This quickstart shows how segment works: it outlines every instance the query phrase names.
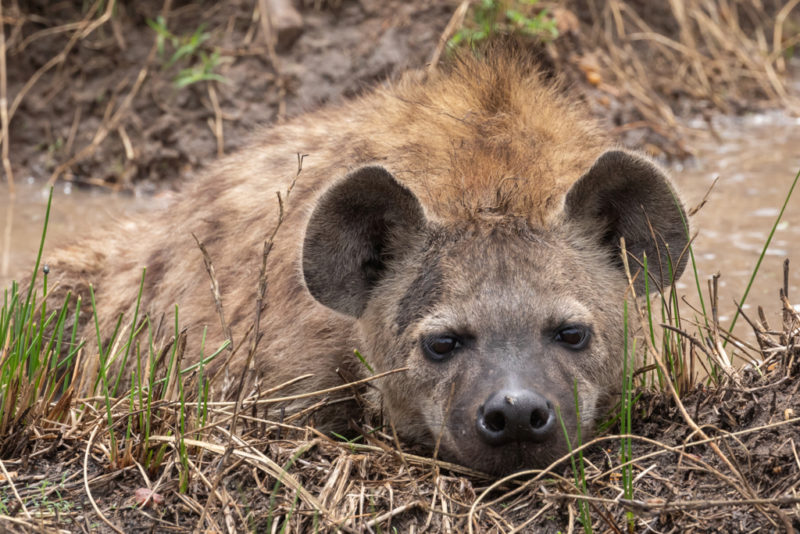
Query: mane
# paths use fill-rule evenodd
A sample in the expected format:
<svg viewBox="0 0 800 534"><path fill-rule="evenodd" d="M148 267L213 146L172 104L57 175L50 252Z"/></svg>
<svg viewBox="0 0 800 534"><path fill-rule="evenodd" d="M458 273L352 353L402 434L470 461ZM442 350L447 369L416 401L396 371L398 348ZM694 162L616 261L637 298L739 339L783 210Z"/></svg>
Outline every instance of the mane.
<svg viewBox="0 0 800 534"><path fill-rule="evenodd" d="M607 138L589 116L584 104L568 94L562 81L547 74L533 55L513 46L494 45L477 55L463 52L451 60L446 68L423 79L409 77L382 92L389 132L396 132L396 140L381 140L400 154L391 160L407 162L407 168L391 169L422 198L427 198L429 212L441 218L475 219L491 215L523 217L539 225L543 224L560 208L565 191L585 171L608 144Z"/></svg>

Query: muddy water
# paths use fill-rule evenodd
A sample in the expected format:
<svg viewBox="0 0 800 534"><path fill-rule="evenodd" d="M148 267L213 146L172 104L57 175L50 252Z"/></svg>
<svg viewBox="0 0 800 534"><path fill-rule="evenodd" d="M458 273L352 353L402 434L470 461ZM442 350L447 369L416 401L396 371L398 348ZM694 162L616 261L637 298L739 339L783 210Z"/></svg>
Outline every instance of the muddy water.
<svg viewBox="0 0 800 534"><path fill-rule="evenodd" d="M702 289L707 292L706 279L720 271L720 310L723 324L728 324L735 310L733 300L740 301L747 283L800 165L800 120L775 113L738 118L719 118L713 122L716 137L709 135L694 145L698 159L671 170L672 175L688 206L695 206L703 199L714 180L719 177L706 205L692 218L693 231L699 232L694 247ZM153 203L164 204L160 199L114 195L99 191L83 191L60 183L55 192L47 247L55 247L99 225L108 225L115 219L137 215ZM47 197L40 185L25 183L17 186L17 198L10 211L8 201L0 201L0 287L5 287L12 277L28 271L33 265L42 227ZM790 275L790 297L800 304L800 190L789 202L744 307L746 311L755 316L755 306L761 305L776 322L779 316L778 289L782 284L782 262L787 256L797 262ZM698 302L693 279L687 274L680 284L694 304ZM0 183L0 199L8 199L4 183ZM698 123L695 127L708 131L707 125Z"/></svg>
<svg viewBox="0 0 800 534"><path fill-rule="evenodd" d="M8 286L13 279L19 280L28 275L35 264L46 212L49 191L40 184L28 180L15 185L15 199L10 198L7 182L0 182L0 292ZM72 241L95 228L110 225L117 219L135 216L151 205L164 202L158 198L136 197L131 195L113 194L105 191L77 189L66 183L57 184L54 191L45 248L45 258L47 251Z"/></svg>
<svg viewBox="0 0 800 534"><path fill-rule="evenodd" d="M729 325L736 310L734 301L740 302L768 236L786 199L794 178L800 167L800 120L777 113L735 118L724 117L713 121L715 135L695 144L698 158L682 167L672 169L672 175L689 208L698 205L718 177L705 206L691 219L692 230L698 234L694 248L704 298L708 292L707 279L719 271L720 321L722 325ZM795 304L800 302L800 191L795 191L788 203L743 308L750 317L757 318L756 307L762 305L771 324L779 325L780 309L778 292L783 283L783 260L790 258L789 297ZM693 276L687 272L679 287L685 289L689 301L696 304L698 300ZM737 334L750 333L746 323L740 318L737 325Z"/></svg>

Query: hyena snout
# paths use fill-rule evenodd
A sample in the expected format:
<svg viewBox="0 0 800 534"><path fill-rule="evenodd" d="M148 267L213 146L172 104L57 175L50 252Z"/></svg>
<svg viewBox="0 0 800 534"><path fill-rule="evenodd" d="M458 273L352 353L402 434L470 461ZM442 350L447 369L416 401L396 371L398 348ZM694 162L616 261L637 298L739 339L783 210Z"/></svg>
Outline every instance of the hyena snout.
<svg viewBox="0 0 800 534"><path fill-rule="evenodd" d="M535 391L514 389L501 389L491 394L487 400L478 410L476 422L478 434L482 441L489 445L498 446L513 442L527 442L542 443L553 438L556 425L556 417L553 404Z"/></svg>

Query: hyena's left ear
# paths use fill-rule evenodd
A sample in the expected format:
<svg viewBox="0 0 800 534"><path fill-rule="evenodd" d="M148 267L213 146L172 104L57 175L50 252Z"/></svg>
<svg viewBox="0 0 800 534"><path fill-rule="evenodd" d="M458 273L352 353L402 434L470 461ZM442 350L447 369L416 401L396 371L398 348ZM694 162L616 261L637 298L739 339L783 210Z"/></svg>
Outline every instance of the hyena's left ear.
<svg viewBox="0 0 800 534"><path fill-rule="evenodd" d="M360 316L366 306L370 291L385 273L389 263L413 246L414 241L427 223L422 208L416 196L382 167L368 166L352 172L329 188L318 200L307 226L303 247L302 264L306 284L312 296L327 307L355 317Z"/></svg>
<svg viewBox="0 0 800 534"><path fill-rule="evenodd" d="M567 218L589 228L602 230L600 237L603 245L609 248L621 267L619 241L624 236L628 254L634 257L629 263L633 276L638 271L646 253L651 292L668 286L670 269L675 280L683 273L686 261L684 250L688 242L688 220L682 205L664 172L646 158L625 151L611 150L601 155L586 174L575 183L566 195L565 212ZM636 292L641 295L645 289L643 271L636 278Z"/></svg>

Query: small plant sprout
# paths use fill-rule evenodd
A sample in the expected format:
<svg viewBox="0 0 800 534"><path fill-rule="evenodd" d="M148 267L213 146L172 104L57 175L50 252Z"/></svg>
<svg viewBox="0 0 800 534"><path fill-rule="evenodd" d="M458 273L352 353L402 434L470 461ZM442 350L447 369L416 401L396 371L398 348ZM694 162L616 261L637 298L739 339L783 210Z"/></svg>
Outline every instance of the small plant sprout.
<svg viewBox="0 0 800 534"><path fill-rule="evenodd" d="M518 35L546 41L554 39L558 36L558 31L555 21L546 8L540 8L538 0L481 0L472 6L472 17L452 36L447 45L452 49L464 44L473 47L497 34Z"/></svg>
<svg viewBox="0 0 800 534"><path fill-rule="evenodd" d="M222 58L218 49L214 49L210 54L203 49L203 44L211 38L211 34L205 30L202 24L190 35L178 36L169 31L164 18L160 15L154 20L148 19L147 23L157 34L156 45L159 56L164 60L163 66L165 70L177 65L183 65L174 79L175 86L181 88L203 81L215 81L227 84L227 79L215 71L227 60ZM168 44L173 50L172 55L166 60L166 49Z"/></svg>

